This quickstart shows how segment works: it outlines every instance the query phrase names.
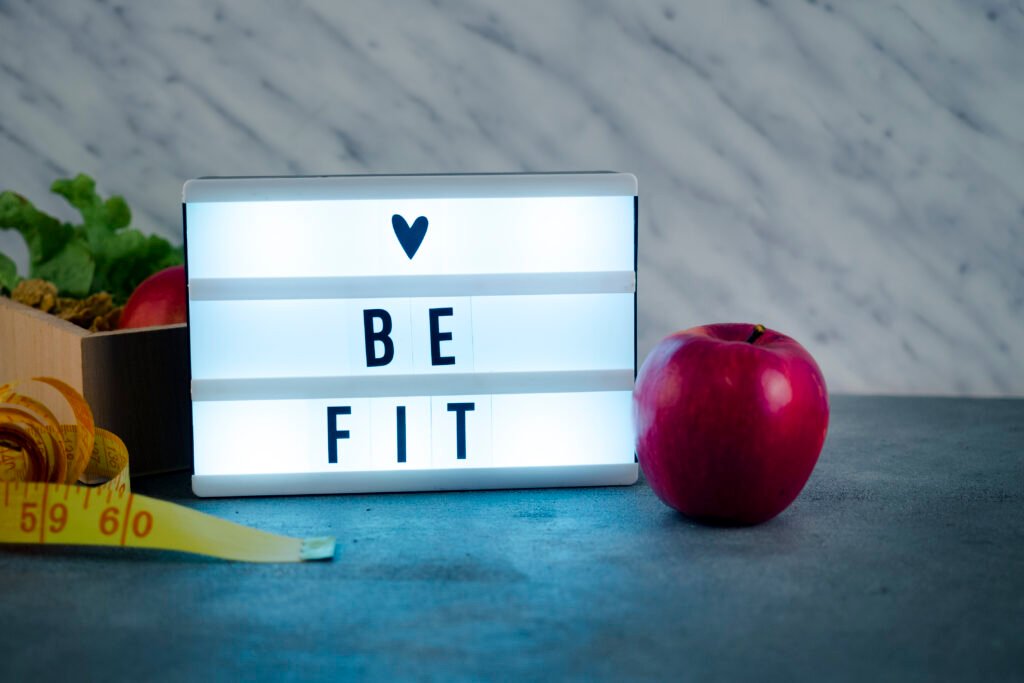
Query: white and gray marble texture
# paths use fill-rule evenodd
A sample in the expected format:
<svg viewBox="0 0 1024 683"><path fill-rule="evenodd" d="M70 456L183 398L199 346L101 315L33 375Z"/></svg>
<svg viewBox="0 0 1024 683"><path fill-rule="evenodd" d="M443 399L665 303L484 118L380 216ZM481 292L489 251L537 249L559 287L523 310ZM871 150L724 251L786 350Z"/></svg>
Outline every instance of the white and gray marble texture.
<svg viewBox="0 0 1024 683"><path fill-rule="evenodd" d="M673 330L714 321L762 322L802 341L819 361L833 392L1024 395L1024 5L1020 0L788 1L436 0L432 2L333 1L169 2L0 0L0 189L17 189L54 214L75 216L47 187L53 179L86 172L98 179L102 192L124 194L134 210L135 226L180 240L181 182L195 176L470 171L622 170L636 173L640 184L639 344L641 356ZM14 233L0 232L0 249L25 262L25 250Z"/></svg>

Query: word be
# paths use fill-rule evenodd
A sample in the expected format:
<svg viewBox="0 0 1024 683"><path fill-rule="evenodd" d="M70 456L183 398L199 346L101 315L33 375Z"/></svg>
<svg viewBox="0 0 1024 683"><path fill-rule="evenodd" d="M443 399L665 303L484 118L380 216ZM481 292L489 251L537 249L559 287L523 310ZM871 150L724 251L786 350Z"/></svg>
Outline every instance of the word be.
<svg viewBox="0 0 1024 683"><path fill-rule="evenodd" d="M391 336L393 325L392 317L388 311L383 309L368 309L363 311L363 318L366 367L381 367L391 363L395 355L395 343ZM442 355L441 342L452 340L453 334L449 331L440 331L440 318L453 316L453 307L428 309L431 365L435 366L454 365L456 361L455 356ZM376 329L375 321L380 321L380 329ZM378 342L381 350L378 355Z"/></svg>

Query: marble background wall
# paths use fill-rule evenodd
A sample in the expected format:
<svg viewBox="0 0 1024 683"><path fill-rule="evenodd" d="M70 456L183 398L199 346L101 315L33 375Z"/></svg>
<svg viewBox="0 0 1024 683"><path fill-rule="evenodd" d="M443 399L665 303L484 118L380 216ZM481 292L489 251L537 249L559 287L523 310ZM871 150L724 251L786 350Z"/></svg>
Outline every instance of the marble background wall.
<svg viewBox="0 0 1024 683"><path fill-rule="evenodd" d="M179 239L181 182L199 175L615 169L636 173L641 189L639 352L673 330L709 321L761 321L799 338L820 361L833 392L1024 395L1024 4L1020 0L790 1L435 0L431 2L328 1L40 2L0 0L0 187L16 189L54 213L74 215L46 190L53 179L85 171L98 179L103 191L127 196L138 227ZM0 232L0 249L26 259L15 234Z"/></svg>

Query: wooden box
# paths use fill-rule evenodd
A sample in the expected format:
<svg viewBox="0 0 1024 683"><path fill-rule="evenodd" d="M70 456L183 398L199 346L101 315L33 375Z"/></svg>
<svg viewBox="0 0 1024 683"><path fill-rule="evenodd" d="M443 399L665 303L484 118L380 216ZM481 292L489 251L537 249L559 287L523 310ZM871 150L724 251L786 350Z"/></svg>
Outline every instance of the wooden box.
<svg viewBox="0 0 1024 683"><path fill-rule="evenodd" d="M62 380L79 390L90 404L97 426L117 434L129 448L131 474L136 475L192 468L192 447L187 326L183 324L133 330L93 333L48 314L0 296L0 383L39 376L52 376Z"/></svg>

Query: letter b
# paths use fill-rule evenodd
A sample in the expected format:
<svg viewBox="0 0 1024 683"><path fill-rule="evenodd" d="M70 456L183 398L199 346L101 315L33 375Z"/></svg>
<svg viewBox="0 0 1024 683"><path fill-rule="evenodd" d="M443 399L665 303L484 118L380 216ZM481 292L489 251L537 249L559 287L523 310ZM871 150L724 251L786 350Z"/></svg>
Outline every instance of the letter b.
<svg viewBox="0 0 1024 683"><path fill-rule="evenodd" d="M392 329L392 318L386 310L380 309L369 309L363 311L365 354L367 367L376 367L388 365L394 359L394 343L390 336ZM380 331L374 331L374 319L381 320L381 327ZM376 352L378 341L383 346L383 353L378 356Z"/></svg>

